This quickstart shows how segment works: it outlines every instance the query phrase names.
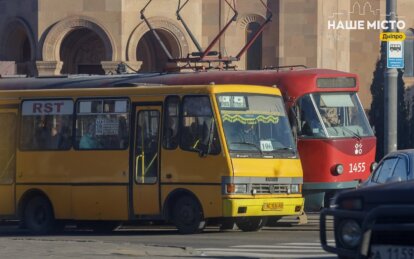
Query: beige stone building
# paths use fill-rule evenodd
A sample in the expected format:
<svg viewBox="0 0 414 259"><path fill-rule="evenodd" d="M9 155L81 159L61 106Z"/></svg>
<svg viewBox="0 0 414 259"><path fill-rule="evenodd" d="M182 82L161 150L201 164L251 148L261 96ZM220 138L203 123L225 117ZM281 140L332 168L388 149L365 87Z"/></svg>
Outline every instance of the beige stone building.
<svg viewBox="0 0 414 259"><path fill-rule="evenodd" d="M161 71L165 65L167 58L159 45L152 36L147 25L141 18L140 12L149 0L0 0L0 73L13 73L33 75L47 75L88 73L113 73L122 61L134 70L147 71ZM328 26L334 22L360 20L371 22L385 20L385 0L263 0L273 14L273 19L249 51L236 64L239 69L256 69L268 66L279 66L303 64L309 67L328 68L358 73L361 78L361 98L365 107L369 108L371 97L369 89L379 52L380 43L379 39L380 29L364 29L358 30L346 28L333 29ZM145 11L145 15L162 40L173 57L186 57L188 53L198 51L185 28L177 19L176 14L178 0L153 0ZM234 14L224 0L190 0L180 13L202 48L208 47L219 31ZM237 0L236 5L238 16L212 50L220 51L223 56L236 56L257 27L264 22L268 14L266 8L257 0ZM398 0L398 17L405 22L404 32L414 35L414 0ZM413 38L406 40L406 59L408 71L405 78L407 87L413 85ZM227 0L231 5L234 0Z"/></svg>

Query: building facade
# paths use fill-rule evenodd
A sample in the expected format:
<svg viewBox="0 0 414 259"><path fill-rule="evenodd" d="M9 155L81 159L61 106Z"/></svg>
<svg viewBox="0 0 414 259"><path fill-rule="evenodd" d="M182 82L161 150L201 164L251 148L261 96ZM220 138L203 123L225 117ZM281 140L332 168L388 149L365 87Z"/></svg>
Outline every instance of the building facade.
<svg viewBox="0 0 414 259"><path fill-rule="evenodd" d="M0 0L0 74L14 73L31 75L88 74L115 73L119 63L125 63L129 69L145 72L154 71L162 71L167 61L167 56L149 31L148 25L142 20L140 11L147 5L147 0ZM263 33L236 65L240 69L259 69L269 66L304 65L311 67L335 69L357 73L361 78L361 98L364 106L368 108L371 101L370 86L374 69L379 56L380 44L379 35L382 29L375 29L329 28L333 22L358 20L375 21L385 20L385 0L343 0L339 1L325 0L268 0L264 2L273 14L272 22L267 25ZM144 14L173 57L184 57L197 49L190 36L177 18L176 13L179 1L165 0L154 0L146 8ZM191 0L182 10L181 14L198 43L204 48L212 42L219 31L234 14L225 0ZM238 16L212 50L218 51L224 56L235 56L269 14L259 0L237 0ZM398 0L398 17L405 22L404 32L414 37L414 0ZM413 39L408 39L405 44L407 69L405 79L407 87L414 85L413 56L414 48Z"/></svg>

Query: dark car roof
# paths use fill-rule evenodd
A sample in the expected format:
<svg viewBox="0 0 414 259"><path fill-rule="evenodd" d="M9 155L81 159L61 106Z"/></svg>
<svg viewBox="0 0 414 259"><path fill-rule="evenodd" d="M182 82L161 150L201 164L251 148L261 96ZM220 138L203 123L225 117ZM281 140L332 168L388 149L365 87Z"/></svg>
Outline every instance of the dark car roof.
<svg viewBox="0 0 414 259"><path fill-rule="evenodd" d="M384 158L391 156L394 156L400 154L404 154L408 155L412 160L414 157L414 149L404 149L406 150L402 150L394 151L386 155Z"/></svg>
<svg viewBox="0 0 414 259"><path fill-rule="evenodd" d="M414 204L414 180L408 180L410 181L389 183L372 186L367 187L341 193L338 197L338 200L342 200L346 198L353 198L358 197L362 198L364 203L369 203L373 204L377 203L386 204L405 204L409 203Z"/></svg>

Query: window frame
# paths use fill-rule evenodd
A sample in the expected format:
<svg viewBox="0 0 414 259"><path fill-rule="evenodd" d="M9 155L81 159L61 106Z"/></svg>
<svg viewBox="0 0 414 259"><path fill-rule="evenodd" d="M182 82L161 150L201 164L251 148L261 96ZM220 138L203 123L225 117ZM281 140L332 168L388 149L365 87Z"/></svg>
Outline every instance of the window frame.
<svg viewBox="0 0 414 259"><path fill-rule="evenodd" d="M18 119L18 138L16 142L16 146L17 146L19 151L24 152L52 152L50 151L57 152L68 151L74 148L74 137L75 115L75 105L76 101L72 98L64 97L60 97L62 98L41 98L37 99L37 98L24 99L20 102L19 113L20 119ZM24 115L23 114L23 103L27 101L49 101L47 100L54 101L72 101L73 105L72 113L66 116L71 116L72 123L68 123L72 125L71 132L70 141L70 145L68 148L64 149L40 149L36 148L34 149L26 148L22 147L22 143L23 125L24 125L23 120ZM45 115L48 116L52 116L50 115Z"/></svg>
<svg viewBox="0 0 414 259"><path fill-rule="evenodd" d="M160 181L160 171L161 147L160 143L161 139L161 134L160 129L163 128L162 107L161 110L139 110L138 112L134 111L134 119L135 123L134 127L135 131L136 131L136 126L138 126L138 122L140 114L143 112L158 112L158 117L159 121L158 128L158 147L157 145L158 150L157 165L156 163L157 169L157 174L155 177L155 181L153 182L139 182L137 178L137 174L136 167L137 166L134 161L133 164L135 164L135 168L132 169L136 172L133 175L133 179L136 185L148 185L146 186L154 185L158 184ZM136 136L134 135L138 132L134 132L133 149L134 154L136 154L137 143L136 142L138 139L134 137ZM136 160L136 157L134 157L134 160Z"/></svg>
<svg viewBox="0 0 414 259"><path fill-rule="evenodd" d="M182 101L179 95L170 95L165 98L164 103L164 113L162 118L163 122L162 133L162 140L161 138L162 144L162 148L168 150L175 150L180 146L181 138L181 111ZM178 117L177 133L177 137L176 135L177 140L177 144L173 147L167 147L165 144L164 138L166 138L167 129L168 125L168 120L170 117L168 111L168 101L172 99L177 99L178 101L178 114L177 119Z"/></svg>
<svg viewBox="0 0 414 259"><path fill-rule="evenodd" d="M205 155L220 155L222 151L220 135L218 127L217 118L215 111L213 106L214 102L209 94L202 94L198 95L186 95L182 96L180 106L179 127L179 131L182 133L183 131L183 126L184 112L183 114L185 100L188 98L197 97L207 97L209 101L212 114L212 118L214 119L217 137L218 144L218 148L217 152L211 152L211 151L207 154ZM181 150L194 153L198 153L197 152L196 150L187 149L186 147L183 147L182 138L183 134L181 134L180 133L179 142L179 146Z"/></svg>
<svg viewBox="0 0 414 259"><path fill-rule="evenodd" d="M103 97L84 97L76 99L74 103L74 113L72 138L73 138L72 142L72 146L74 150L79 151L122 151L127 150L130 148L131 126L131 113L132 109L131 102L130 98L125 96L107 96ZM127 138L128 140L125 147L116 149L114 148L108 149L110 148L87 149L79 149L80 139L78 144L77 140L76 123L78 118L78 114L77 110L78 106L78 103L86 100L92 101L97 100L123 100L127 101L127 110L125 113L128 117L127 116L128 122L125 128L128 130L128 134ZM102 113L103 116L106 113Z"/></svg>

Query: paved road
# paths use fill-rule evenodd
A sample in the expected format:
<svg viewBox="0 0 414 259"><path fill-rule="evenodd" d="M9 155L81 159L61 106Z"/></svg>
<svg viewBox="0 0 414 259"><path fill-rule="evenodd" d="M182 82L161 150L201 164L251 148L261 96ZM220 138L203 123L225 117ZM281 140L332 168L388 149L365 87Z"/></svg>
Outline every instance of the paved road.
<svg viewBox="0 0 414 259"><path fill-rule="evenodd" d="M18 229L14 226L0 226L0 249L2 258L71 258L75 257L82 258L112 258L137 257L160 258L197 258L201 257L216 258L335 258L332 254L328 254L321 249L319 242L319 214L311 214L307 225L298 225L297 218L285 218L275 227L266 227L261 232L221 231L216 227L209 227L203 233L195 235L179 235L174 228L169 226L137 227L124 226L109 235L97 235L87 230L80 231L68 229L59 235L47 236L30 236L26 231Z"/></svg>

